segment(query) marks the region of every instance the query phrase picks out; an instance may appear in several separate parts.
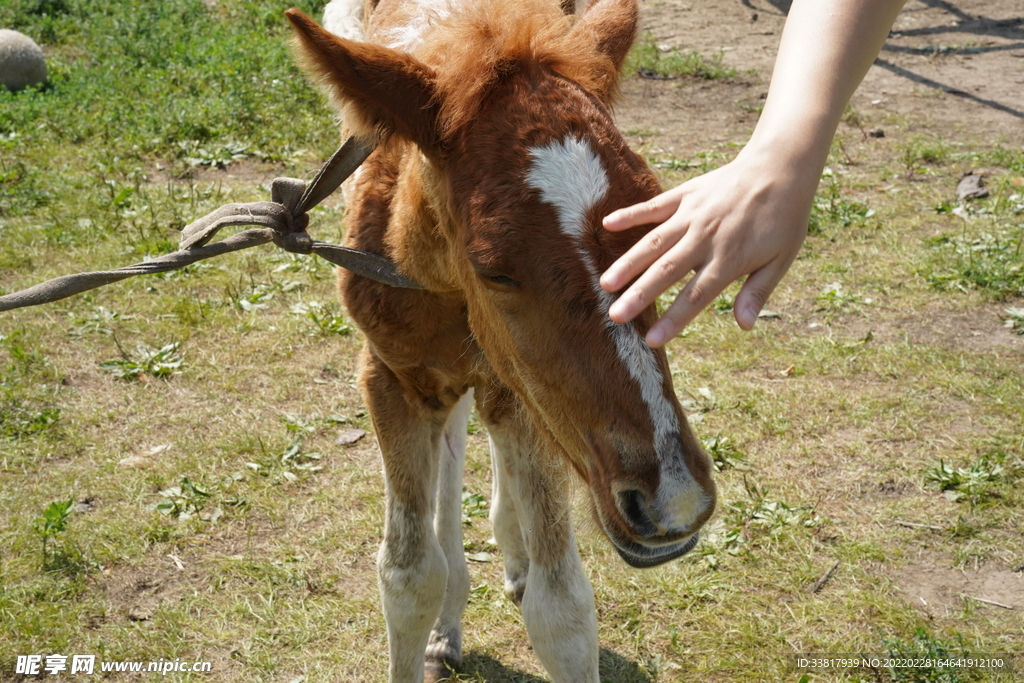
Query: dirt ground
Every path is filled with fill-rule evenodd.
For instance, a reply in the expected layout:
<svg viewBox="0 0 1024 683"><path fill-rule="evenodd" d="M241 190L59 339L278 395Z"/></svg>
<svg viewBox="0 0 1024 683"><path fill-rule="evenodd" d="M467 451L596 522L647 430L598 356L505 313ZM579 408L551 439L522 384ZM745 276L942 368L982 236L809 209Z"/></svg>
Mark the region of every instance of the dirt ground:
<svg viewBox="0 0 1024 683"><path fill-rule="evenodd" d="M1024 144L1024 7L1016 0L909 0L875 63L850 103L868 121L884 129L894 114L907 125L948 139L981 140L1012 146ZM789 3L784 0L733 0L701 3L688 0L661 0L642 4L641 32L649 31L659 46L697 51L709 57L721 52L724 62L740 73L728 85L632 79L628 81L616 116L623 130L658 123L657 147L682 158L718 143L742 142L756 124L755 108L766 91Z"/></svg>

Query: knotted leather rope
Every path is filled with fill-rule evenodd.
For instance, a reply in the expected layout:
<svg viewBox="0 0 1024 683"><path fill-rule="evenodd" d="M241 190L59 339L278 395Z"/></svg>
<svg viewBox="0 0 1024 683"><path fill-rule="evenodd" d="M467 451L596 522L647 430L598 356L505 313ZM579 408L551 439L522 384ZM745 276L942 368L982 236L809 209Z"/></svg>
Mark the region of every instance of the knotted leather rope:
<svg viewBox="0 0 1024 683"><path fill-rule="evenodd" d="M315 254L334 264L374 280L396 287L423 289L420 285L399 272L395 263L382 256L314 240L307 233L308 211L325 199L369 156L373 148L350 138L332 156L309 184L294 178L276 178L271 184L271 201L227 204L183 228L178 251L140 263L112 270L61 276L20 291L0 296L0 311L48 303L133 276L172 271L201 260L271 242L286 251L302 254ZM264 226L243 231L216 243L207 244L222 227L242 225Z"/></svg>

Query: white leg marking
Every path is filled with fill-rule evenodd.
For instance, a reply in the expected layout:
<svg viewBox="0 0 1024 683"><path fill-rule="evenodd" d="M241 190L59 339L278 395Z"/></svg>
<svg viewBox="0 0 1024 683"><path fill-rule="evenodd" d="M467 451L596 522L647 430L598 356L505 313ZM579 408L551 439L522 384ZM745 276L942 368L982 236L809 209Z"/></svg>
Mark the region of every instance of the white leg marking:
<svg viewBox="0 0 1024 683"><path fill-rule="evenodd" d="M446 589L440 613L432 631L426 652L427 660L451 658L458 662L461 656L461 618L468 600L470 580L464 553L462 533L462 486L467 437L467 428L474 392L471 388L460 400L448 417L440 445L440 462L434 527L442 550L447 560L448 574Z"/></svg>
<svg viewBox="0 0 1024 683"><path fill-rule="evenodd" d="M536 434L524 416L498 425L487 425L491 436L496 498L492 501L492 520L496 537L505 556L506 590L522 593L521 609L533 649L554 683L598 683L598 641L596 612L592 587L584 572L573 533L568 499L563 481L565 474L545 461L552 456L543 454Z"/></svg>
<svg viewBox="0 0 1024 683"><path fill-rule="evenodd" d="M521 609L530 639L536 653L554 683L598 683L598 628L593 590L585 575L575 541L573 537L571 549L558 565L546 567L534 565L527 578L527 585Z"/></svg>
<svg viewBox="0 0 1024 683"><path fill-rule="evenodd" d="M424 657L432 629L441 613L445 601L449 570L446 553L438 539L434 526L443 433L430 421L414 418L404 425L402 439L381 439L382 449L402 449L397 452L386 450L384 456L395 463L402 479L393 482L385 466L386 500L384 539L377 557L377 564L382 605L388 633L389 661L389 680L393 683L422 683L424 675ZM428 501L424 510L408 506L401 501L421 499ZM412 469L402 467L402 459L415 464ZM396 495L396 485L406 487L401 496ZM446 520L450 517L450 509L442 513ZM446 447L444 457L451 458Z"/></svg>
<svg viewBox="0 0 1024 683"><path fill-rule="evenodd" d="M642 398L648 409L655 433L655 449L659 456L662 483L654 506L667 514L674 510L683 521L709 504L708 497L693 478L683 460L679 444L680 425L675 411L663 391L663 378L651 348L647 346L632 324L616 324L608 318L607 311L616 298L601 288L594 258L587 250L584 237L591 228L587 220L588 213L605 198L609 183L603 164L588 141L571 137L529 150L533 163L526 177L529 186L540 191L542 200L555 206L561 232L574 240L581 258L590 275L592 291L597 295L602 316L615 343L617 354L640 389Z"/></svg>
<svg viewBox="0 0 1024 683"><path fill-rule="evenodd" d="M389 501L384 541L378 555L378 570L383 610L387 626L390 661L389 666L390 682L395 683L408 681L418 683L424 679L424 655L432 626L435 622L443 602L447 577L447 561L431 526L429 517L412 513L396 501Z"/></svg>
<svg viewBox="0 0 1024 683"><path fill-rule="evenodd" d="M518 447L508 434L490 430L489 438L492 467L492 495L490 519L495 539L502 551L504 559L505 593L517 604L521 603L526 586L529 567L529 558L518 513L506 454L516 451Z"/></svg>

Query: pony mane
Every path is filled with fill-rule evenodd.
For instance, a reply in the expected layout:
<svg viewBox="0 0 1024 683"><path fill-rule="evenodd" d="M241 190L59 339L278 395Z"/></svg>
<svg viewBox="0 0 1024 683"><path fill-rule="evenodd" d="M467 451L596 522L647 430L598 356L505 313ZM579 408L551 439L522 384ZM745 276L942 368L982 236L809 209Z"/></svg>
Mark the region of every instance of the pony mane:
<svg viewBox="0 0 1024 683"><path fill-rule="evenodd" d="M435 70L436 102L439 106L440 139L447 140L477 116L492 86L518 74L549 71L572 81L610 104L617 92L618 70L612 59L599 51L588 35L573 31L573 22L553 0L518 0L508 3L462 3L447 16L434 18L425 30L422 41L412 54Z"/></svg>

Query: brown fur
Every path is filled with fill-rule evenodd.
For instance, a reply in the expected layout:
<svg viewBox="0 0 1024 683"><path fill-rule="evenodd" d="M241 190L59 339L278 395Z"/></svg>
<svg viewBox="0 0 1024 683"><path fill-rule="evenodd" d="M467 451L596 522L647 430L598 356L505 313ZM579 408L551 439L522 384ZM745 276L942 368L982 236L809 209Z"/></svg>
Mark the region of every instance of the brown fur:
<svg viewBox="0 0 1024 683"><path fill-rule="evenodd" d="M607 2L598 4L574 26L557 5L541 0L525 0L514 4L475 4L452 21L440 21L431 30L430 40L416 58L372 45L349 41L318 30L314 22L297 10L289 10L288 17L298 29L300 61L310 73L329 83L338 102L346 108L346 125L362 136L396 134L412 140L428 151L444 148L478 113L492 86L525 71L543 70L563 76L610 104L617 93L618 72L635 37L636 7ZM422 112L413 125L389 115L399 106ZM611 24L634 27L631 31L608 34L597 27ZM402 13L380 6L379 13ZM360 98L358 105L348 106L356 96ZM395 102L399 92L406 102Z"/></svg>

